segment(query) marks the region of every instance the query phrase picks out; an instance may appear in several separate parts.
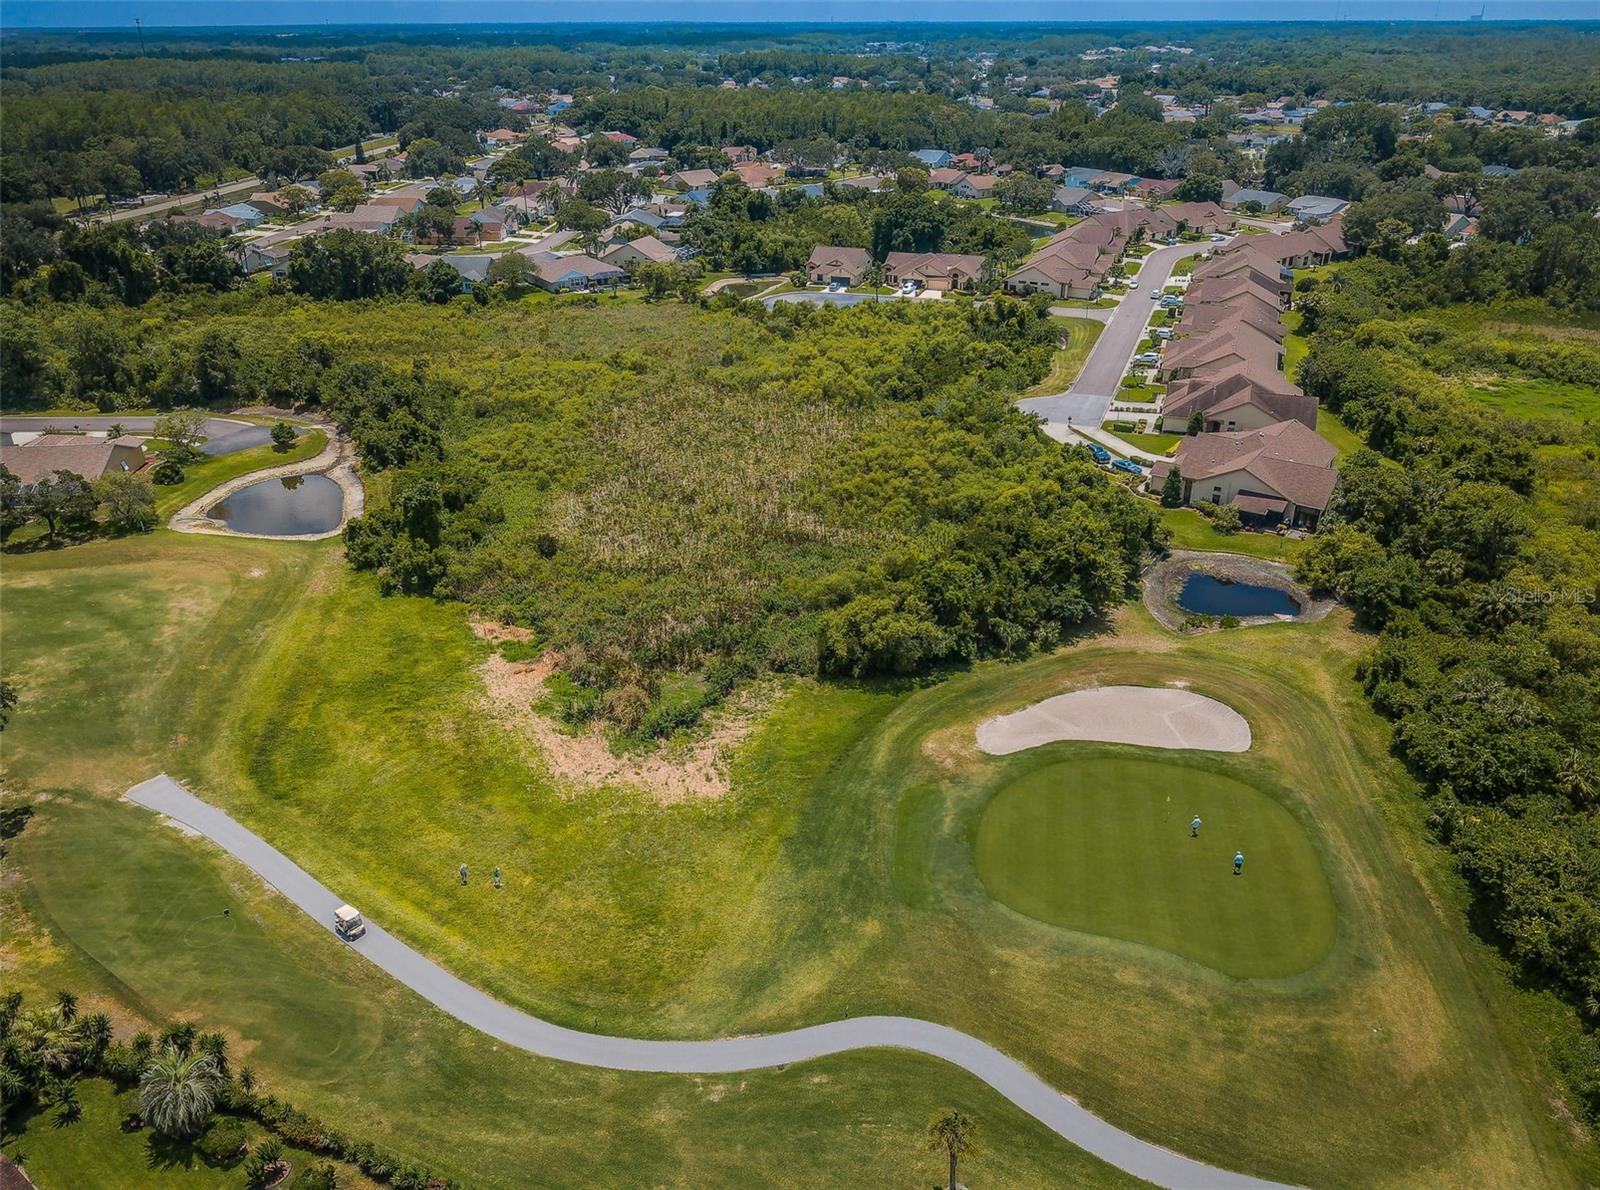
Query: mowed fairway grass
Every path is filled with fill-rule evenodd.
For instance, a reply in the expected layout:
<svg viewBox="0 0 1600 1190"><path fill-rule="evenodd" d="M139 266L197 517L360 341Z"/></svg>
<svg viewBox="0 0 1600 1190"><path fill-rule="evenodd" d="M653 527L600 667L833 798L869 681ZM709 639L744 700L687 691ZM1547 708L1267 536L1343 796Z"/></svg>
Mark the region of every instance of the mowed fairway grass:
<svg viewBox="0 0 1600 1190"><path fill-rule="evenodd" d="M1424 811L1352 677L1365 641L1343 618L1178 639L1157 628L1138 605L1054 656L972 670L914 686L796 681L739 750L726 797L663 804L636 788L583 790L554 783L534 747L489 720L476 668L490 652L450 604L378 596L370 578L345 571L337 547L156 535L8 561L3 581L6 669L25 699L4 734L9 785L39 811L14 847L17 888L36 890L2 938L9 975L47 990L79 971L107 1000L155 1015L186 1013L224 1024L272 1083L319 1112L350 1111L380 1139L491 1185L525 1185L530 1167L581 1184L914 1184L928 1179L916 1136L935 1106L954 1101L984 1120L986 1173L972 1165L969 1185L1068 1185L1110 1178L953 1070L896 1054L866 1054L723 1080L663 1080L573 1071L495 1048L402 994L226 861L107 797L163 768L235 815L377 921L498 997L549 1019L619 1034L688 1037L767 1031L853 1014L898 1013L940 1021L994 1043L1110 1121L1152 1141L1229 1168L1315 1186L1573 1186L1596 1178L1548 1100L1549 1080L1494 962L1461 926L1460 892L1425 836ZM1178 682L1230 704L1251 722L1253 747L1217 768L1190 755L1158 757L1240 781L1293 818L1336 907L1332 948L1297 974L1242 977L1156 944L1064 927L1020 913L989 896L974 847L993 796L1049 764L1138 759L1131 750L1059 744L1003 758L977 752L977 724L1070 688ZM232 896L259 931L212 938L189 918ZM507 872L505 890L454 883L460 861ZM192 894L167 881L177 855L189 859ZM1245 882L1262 869L1250 845Z"/></svg>
<svg viewBox="0 0 1600 1190"><path fill-rule="evenodd" d="M1335 939L1336 912L1330 888L1301 823L1265 793L1225 774L1181 763L1121 757L1100 757L1047 764L1004 785L981 814L975 843L978 873L992 896L1026 915L1075 930L1150 945L1237 977L1281 977L1304 972L1326 956ZM1247 856L1244 876L1231 874L1236 850ZM1191 837L1190 821L1197 813L1204 823L1198 839Z"/></svg>
<svg viewBox="0 0 1600 1190"><path fill-rule="evenodd" d="M251 1065L273 1092L341 1127L456 1175L466 1186L519 1187L536 1184L580 1186L891 1184L937 1178L940 1162L922 1151L920 1128L946 1101L959 1101L984 1118L992 1152L969 1168L997 1185L1119 1187L1136 1184L1046 1131L965 1074L916 1055L887 1052L848 1055L771 1071L711 1078L616 1074L537 1059L476 1034L399 987L223 856L126 803L82 795L58 795L36 805L34 819L12 845L28 879L4 899L8 921L25 920L62 944L8 938L23 971L9 982L38 1002L59 987L79 988L88 1003L151 1020L191 1019L229 1034L235 1062ZM51 1113L9 1123L3 1150L23 1153L40 1190L82 1190L87 1187L239 1187L241 1174L212 1171L180 1153L117 1130L129 1096L114 1100L104 1082L85 1082L83 1125L56 1129ZM369 1185L342 1167L340 1187Z"/></svg>

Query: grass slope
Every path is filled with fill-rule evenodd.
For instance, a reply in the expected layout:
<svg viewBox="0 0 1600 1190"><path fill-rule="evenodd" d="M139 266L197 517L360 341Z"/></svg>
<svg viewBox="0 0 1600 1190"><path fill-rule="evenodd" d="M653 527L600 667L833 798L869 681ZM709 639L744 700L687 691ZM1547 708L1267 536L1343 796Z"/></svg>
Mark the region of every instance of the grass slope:
<svg viewBox="0 0 1600 1190"><path fill-rule="evenodd" d="M723 800L658 806L645 793L557 789L524 744L487 725L473 667L486 653L455 609L421 600L378 599L371 584L339 569L338 546L181 539L176 534L28 557L6 567L7 667L22 679L25 704L7 731L7 767L19 788L115 791L163 767L227 808L382 923L494 994L550 1018L631 1035L702 1036L792 1026L857 1012L898 1012L938 1019L1004 1047L1085 1105L1149 1139L1236 1169L1317 1185L1574 1185L1573 1146L1538 1091L1544 1076L1524 1047L1504 985L1459 923L1444 865L1423 842L1422 808L1387 752L1386 728L1360 701L1350 670L1363 643L1343 619L1178 639L1158 631L1136 606L1112 632L1018 666L985 665L916 691L877 686L797 684L749 741ZM1064 689L1100 681L1163 684L1177 679L1236 706L1251 721L1256 746L1228 774L1271 795L1316 847L1341 923L1331 953L1311 971L1286 979L1241 981L1141 944L1060 929L997 905L985 892L971 848L983 806L1002 787L1039 763L979 755L972 731L982 721ZM538 1120L538 1157L574 1160L577 1176L626 1168L630 1181L672 1180L670 1161L718 1163L702 1179L813 1180L778 1103L811 1068L720 1083L740 1092L741 1126L693 1133L711 1117L592 1073L571 1084L436 1024L459 1065L386 1009L397 1056L358 1061L331 1084L294 1076L296 1061L274 1056L269 1069L309 1107L349 1101L388 1139L495 1174L527 1158L527 1136L506 1121ZM801 1098L802 1132L867 1162L868 1182L904 1153L936 1085L947 1100L960 1083L934 1065L885 1081L871 1054L824 1069L827 1105ZM104 986L170 1011L181 1008L169 944L146 949L141 928L95 936L98 901L69 912L70 894L37 911L44 924L6 933L24 968L53 971L78 935L94 943ZM94 839L20 864L40 889L81 884L105 864ZM267 961L335 977L349 972L279 915L263 917L267 935L289 949ZM198 995L209 995L232 1029L250 1029L262 1001L209 974L223 959L208 951ZM507 872L507 890L458 889L449 878L459 860ZM307 1043L285 1035L310 1031L298 1019L262 1028L261 1059ZM591 1153L582 1138L665 1122L612 1155ZM865 1070L872 1094L853 1101L836 1084ZM1090 749L1054 744L1057 759L1090 755ZM976 1110L987 1118L1008 1116L992 1098ZM381 986L358 984L362 997L383 999Z"/></svg>
<svg viewBox="0 0 1600 1190"><path fill-rule="evenodd" d="M1301 823L1268 795L1227 775L1228 762L1181 763L1112 755L1064 762L1050 759L1001 788L979 819L975 845L978 874L993 896L1023 913L1065 927L1154 946L1240 978L1293 976L1316 965L1333 945L1336 927L1334 899ZM1232 857L1237 849L1247 857L1245 876L1232 876ZM1200 837L1190 838L1190 819L1197 814L1204 820Z"/></svg>
<svg viewBox="0 0 1600 1190"><path fill-rule="evenodd" d="M1019 395L1026 397L1057 394L1067 390L1077 377L1104 328L1104 324L1096 320L1057 315L1052 317L1051 322L1057 327L1064 339L1064 345L1053 356L1049 373L1039 382Z"/></svg>

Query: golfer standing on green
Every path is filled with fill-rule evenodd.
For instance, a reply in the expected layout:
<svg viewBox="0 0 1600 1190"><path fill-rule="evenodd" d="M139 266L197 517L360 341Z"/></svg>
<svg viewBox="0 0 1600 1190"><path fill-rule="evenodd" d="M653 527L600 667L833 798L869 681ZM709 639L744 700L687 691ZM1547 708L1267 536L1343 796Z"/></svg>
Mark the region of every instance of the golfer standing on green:
<svg viewBox="0 0 1600 1190"><path fill-rule="evenodd" d="M1200 816L1197 813L1192 820L1191 825L1191 838L1197 838L1199 831L1202 824Z"/></svg>
<svg viewBox="0 0 1600 1190"><path fill-rule="evenodd" d="M464 862L459 865L458 873L460 884L464 886L468 884L468 867Z"/></svg>
<svg viewBox="0 0 1600 1190"><path fill-rule="evenodd" d="M1241 875L1244 858L1241 850L1235 854L1233 865L1233 874L1237 876Z"/></svg>

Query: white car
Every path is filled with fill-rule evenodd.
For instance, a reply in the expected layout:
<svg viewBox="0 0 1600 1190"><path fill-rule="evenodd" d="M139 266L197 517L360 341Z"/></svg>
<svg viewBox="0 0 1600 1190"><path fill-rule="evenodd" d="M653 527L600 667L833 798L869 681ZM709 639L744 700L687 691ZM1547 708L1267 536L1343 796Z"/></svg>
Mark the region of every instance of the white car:
<svg viewBox="0 0 1600 1190"><path fill-rule="evenodd" d="M1228 241L1230 237L1221 234L1213 233L1210 237L1211 242L1216 243L1224 243Z"/></svg>
<svg viewBox="0 0 1600 1190"><path fill-rule="evenodd" d="M829 284L825 291L829 293L838 293L843 291L846 287L841 283L836 281Z"/></svg>
<svg viewBox="0 0 1600 1190"><path fill-rule="evenodd" d="M1128 290L1136 290L1140 287L1138 281L1130 279L1126 282Z"/></svg>
<svg viewBox="0 0 1600 1190"><path fill-rule="evenodd" d="M916 283L912 281L907 281L901 285L898 291L900 296L911 297L915 295L917 291Z"/></svg>
<svg viewBox="0 0 1600 1190"><path fill-rule="evenodd" d="M1159 363L1160 357L1158 353L1152 352L1146 352L1138 354L1134 357L1132 362L1136 364L1147 365L1151 365Z"/></svg>

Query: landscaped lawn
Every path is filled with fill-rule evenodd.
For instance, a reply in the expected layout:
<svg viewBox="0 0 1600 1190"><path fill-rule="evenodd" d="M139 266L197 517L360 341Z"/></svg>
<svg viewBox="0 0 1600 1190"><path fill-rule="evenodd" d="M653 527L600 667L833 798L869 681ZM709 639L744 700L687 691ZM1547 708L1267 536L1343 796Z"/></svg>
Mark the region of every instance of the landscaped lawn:
<svg viewBox="0 0 1600 1190"><path fill-rule="evenodd" d="M1132 446L1154 454L1171 455L1182 440L1182 435L1174 434L1113 431L1118 437Z"/></svg>
<svg viewBox="0 0 1600 1190"><path fill-rule="evenodd" d="M138 1110L138 1093L133 1088L119 1092L106 1080L91 1077L79 1083L79 1099L84 1113L78 1122L62 1125L55 1110L9 1114L3 1148L7 1156L25 1156L24 1168L40 1190L70 1190L99 1187L138 1187L142 1190L238 1190L244 1180L239 1165L224 1168L207 1164L191 1144L166 1138L152 1130L122 1131L121 1120ZM350 1166L335 1162L341 1190L364 1190L377 1185ZM284 1155L294 1171L328 1160L286 1145ZM252 1147L268 1133L260 1125L247 1121L247 1134Z"/></svg>
<svg viewBox="0 0 1600 1190"><path fill-rule="evenodd" d="M1292 562L1305 547L1305 541L1275 534L1243 531L1229 535L1216 532L1209 521L1191 508L1163 508L1161 514L1163 523L1171 533L1172 548L1237 553L1275 561Z"/></svg>
<svg viewBox="0 0 1600 1190"><path fill-rule="evenodd" d="M1002 786L979 819L975 845L977 872L991 895L1020 912L1071 929L1148 944L1239 978L1291 976L1307 970L1325 957L1334 942L1336 915L1331 892L1304 826L1270 794L1230 775L1228 761L1150 760L1143 749L1122 749L1101 756L1074 748L1075 759L1063 762L1055 749L1040 748L1037 766ZM1247 856L1243 877L1231 874L1236 850ZM1197 815L1204 821L1199 838L1190 836L1190 819Z"/></svg>
<svg viewBox="0 0 1600 1190"><path fill-rule="evenodd" d="M36 802L37 819L11 846L28 895L23 928L5 931L8 972L25 990L79 979L128 1012L197 1015L225 1026L269 1082L314 1111L352 1113L351 1128L489 1185L522 1184L530 1167L593 1183L895 1182L926 1177L907 1155L932 1109L955 1100L986 1122L987 1184L1062 1184L1102 1175L957 1073L896 1054L864 1054L738 1078L687 1080L573 1070L494 1048L401 993L231 865L131 808L95 799L164 769L240 818L380 923L500 998L560 1022L631 1035L692 1036L772 1030L849 1014L891 1012L937 1019L999 1045L1091 1109L1148 1139L1229 1167L1310 1185L1572 1185L1582 1180L1492 962L1459 924L1459 892L1424 839L1424 812L1352 678L1364 642L1340 611L1323 621L1179 638L1157 628L1138 605L1060 654L1011 665L983 664L923 688L796 682L738 753L725 797L660 805L645 791L557 786L531 747L488 719L474 667L489 653L450 604L377 596L372 580L344 572L337 543L248 542L161 534L19 558L5 568L6 668L24 697L5 734L9 785ZM990 798L1040 764L1041 752L994 759L975 751L976 724L1067 688L1108 682L1187 685L1235 706L1251 723L1255 745L1225 770L1293 817L1326 878L1339 923L1328 957L1295 977L1233 980L1150 942L1064 929L997 904L985 890L973 844ZM504 891L452 881L460 861L508 873ZM1048 759L1089 762L1107 750L1059 743ZM1280 539L1240 533L1221 545L1235 550ZM206 916L231 907L229 934Z"/></svg>
<svg viewBox="0 0 1600 1190"><path fill-rule="evenodd" d="M1024 392L1022 396L1052 395L1065 391L1077 377L1104 328L1104 324L1092 319L1063 316L1052 316L1051 323L1065 339L1065 346L1057 350L1052 359L1050 371L1045 378Z"/></svg>
<svg viewBox="0 0 1600 1190"><path fill-rule="evenodd" d="M1319 410L1316 429L1319 434L1336 448L1335 465L1339 464L1350 455L1364 447L1364 442L1357 434L1346 426L1336 415L1325 409Z"/></svg>
<svg viewBox="0 0 1600 1190"><path fill-rule="evenodd" d="M1299 365L1309 352L1309 339L1297 333L1302 319L1302 314L1297 310L1291 310L1283 313L1280 320L1288 331L1284 339L1284 351L1285 359L1284 372L1287 379L1293 382L1297 376Z"/></svg>

